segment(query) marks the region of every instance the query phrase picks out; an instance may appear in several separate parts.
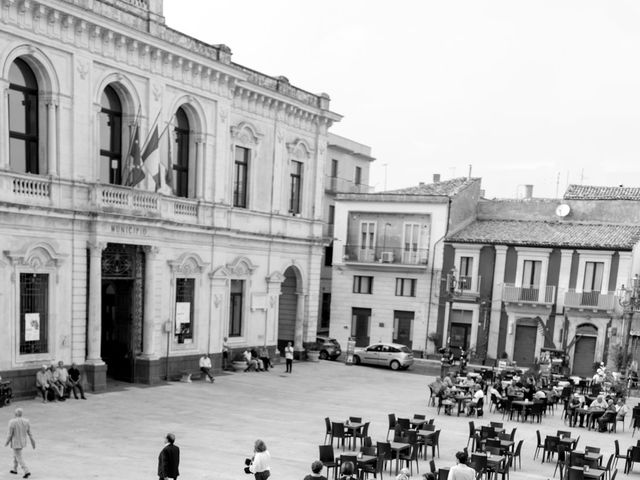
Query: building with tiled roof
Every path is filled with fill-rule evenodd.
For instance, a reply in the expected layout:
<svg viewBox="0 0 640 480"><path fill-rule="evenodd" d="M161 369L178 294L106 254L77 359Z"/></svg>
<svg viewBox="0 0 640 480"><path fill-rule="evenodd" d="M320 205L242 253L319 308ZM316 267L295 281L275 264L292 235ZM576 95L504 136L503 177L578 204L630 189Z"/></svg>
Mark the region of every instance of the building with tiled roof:
<svg viewBox="0 0 640 480"><path fill-rule="evenodd" d="M478 178L461 177L442 181L435 181L432 183L428 183L420 182L418 185L405 188L381 192L380 194L389 195L413 195L436 196L454 196L470 185L477 183L480 179Z"/></svg>
<svg viewBox="0 0 640 480"><path fill-rule="evenodd" d="M438 328L445 344L473 349L481 358L498 358L504 355L525 368L546 355L545 349L560 349L568 354L566 370L578 375L591 376L593 363L608 359L608 351L623 341L621 313L615 292L621 285L629 285L634 265L638 263L636 252L640 239L640 223L637 212L640 208L640 189L580 186L571 185L562 201L533 198L478 202L477 219L457 230L450 231L445 241L442 288L438 322Z"/></svg>
<svg viewBox="0 0 640 480"><path fill-rule="evenodd" d="M563 198L566 200L623 200L640 201L640 187L625 187L621 186L617 187L603 186L577 185L573 184L568 186Z"/></svg>

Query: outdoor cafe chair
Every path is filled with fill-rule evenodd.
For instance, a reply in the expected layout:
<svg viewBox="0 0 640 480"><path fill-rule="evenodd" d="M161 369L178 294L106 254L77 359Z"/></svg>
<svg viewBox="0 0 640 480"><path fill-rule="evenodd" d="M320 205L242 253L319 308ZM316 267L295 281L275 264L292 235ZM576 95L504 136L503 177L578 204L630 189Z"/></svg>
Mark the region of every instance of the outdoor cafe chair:
<svg viewBox="0 0 640 480"><path fill-rule="evenodd" d="M500 440L497 438L487 438L485 442L485 449L488 447L495 447L500 448L501 446Z"/></svg>
<svg viewBox="0 0 640 480"><path fill-rule="evenodd" d="M405 462L410 469L411 475L413 475L413 461L416 465L416 472L419 474L418 460L419 446L418 444L412 444L409 454L400 454L399 458L401 462Z"/></svg>
<svg viewBox="0 0 640 480"><path fill-rule="evenodd" d="M404 430L409 430L410 428L410 422L409 418L397 418L396 423L396 424L401 426L403 429Z"/></svg>
<svg viewBox="0 0 640 480"><path fill-rule="evenodd" d="M618 472L618 469L615 469L609 480L615 480L616 477Z"/></svg>
<svg viewBox="0 0 640 480"><path fill-rule="evenodd" d="M331 422L329 417L325 417L325 435L324 442L326 445L326 440L330 438L331 438L332 431L332 427Z"/></svg>
<svg viewBox="0 0 640 480"><path fill-rule="evenodd" d="M333 447L332 445L319 445L319 459L327 469L327 473L329 475L330 469L334 469L334 478L337 477L338 462L335 459Z"/></svg>
<svg viewBox="0 0 640 480"><path fill-rule="evenodd" d="M422 430L431 431L435 431L435 425L433 424L426 424L421 427Z"/></svg>
<svg viewBox="0 0 640 480"><path fill-rule="evenodd" d="M524 440L520 440L517 445L514 452L512 453L506 452L509 457L509 463L512 464L512 465L515 470L516 466L516 461L518 462L520 470L522 468L521 465L521 453L522 447Z"/></svg>
<svg viewBox="0 0 640 480"><path fill-rule="evenodd" d="M369 446L363 446L360 448L360 452L365 455L375 456L377 455L376 448L377 447Z"/></svg>
<svg viewBox="0 0 640 480"><path fill-rule="evenodd" d="M557 436L548 436L545 438L543 450L542 461L544 464L545 458L548 460L556 453L558 449L559 439Z"/></svg>
<svg viewBox="0 0 640 480"><path fill-rule="evenodd" d="M502 478L502 480L509 479L509 475L510 467L509 461L503 460L498 464L494 466L490 467L490 472L492 475L492 477L497 477L499 474Z"/></svg>
<svg viewBox="0 0 640 480"><path fill-rule="evenodd" d="M571 432L558 430L556 434L559 438L570 438L571 436Z"/></svg>
<svg viewBox="0 0 640 480"><path fill-rule="evenodd" d="M570 480L584 480L584 470L581 468L570 468L572 467L568 468L568 472L567 479Z"/></svg>
<svg viewBox="0 0 640 480"><path fill-rule="evenodd" d="M537 419L537 422L540 423L544 409L544 404L535 402L529 408L524 410L524 420L526 421L529 416L533 423L533 419Z"/></svg>
<svg viewBox="0 0 640 480"><path fill-rule="evenodd" d="M355 432L355 438L358 439L359 437L362 446L365 444L363 443L365 438L368 437L368 432L370 424L370 422L365 422L367 423L364 423L363 427Z"/></svg>
<svg viewBox="0 0 640 480"><path fill-rule="evenodd" d="M368 478L369 474L373 474L376 479L379 473L381 480L382 478L382 473L384 469L385 458L378 454L376 460L373 462L369 462L362 464L360 469L361 475L364 474L364 479Z"/></svg>
<svg viewBox="0 0 640 480"><path fill-rule="evenodd" d="M448 476L450 469L448 468L440 468L438 471L437 480L448 480Z"/></svg>
<svg viewBox="0 0 640 480"><path fill-rule="evenodd" d="M358 417L350 416L349 419L350 422L353 423L362 423L362 417Z"/></svg>
<svg viewBox="0 0 640 480"><path fill-rule="evenodd" d="M437 454L439 459L439 440L440 430L436 430L434 434L431 436L427 438L425 438L425 450L427 446L428 447L431 447L432 451L432 458L436 457L435 456L436 450L437 448Z"/></svg>
<svg viewBox="0 0 640 480"><path fill-rule="evenodd" d="M376 445L377 454L379 458L382 457L383 459L383 468L387 461L391 462L392 458L392 450L389 442L377 442Z"/></svg>
<svg viewBox="0 0 640 480"><path fill-rule="evenodd" d="M487 456L483 454L479 454L473 453L471 456L470 465L476 472L476 479L480 479L483 475L486 477L488 476L487 469Z"/></svg>
<svg viewBox="0 0 640 480"><path fill-rule="evenodd" d="M433 459L429 461L430 471L432 473L435 475L437 474L437 470L436 465L434 460Z"/></svg>
<svg viewBox="0 0 640 480"><path fill-rule="evenodd" d="M615 455L611 454L605 466L603 467L599 467L604 470L605 470L607 478L611 479L611 472Z"/></svg>
<svg viewBox="0 0 640 480"><path fill-rule="evenodd" d="M614 454L615 455L614 462L614 468L617 467L618 459L624 459L625 463L625 467L628 459L628 457L626 454L622 454L620 453L620 449L619 440L616 439L614 442L615 451Z"/></svg>
<svg viewBox="0 0 640 480"><path fill-rule="evenodd" d="M342 450L344 450L345 442L345 438L351 438L351 436L345 429L345 425L341 422L331 422L332 426L331 443L333 446L333 442L336 438L340 442L342 446Z"/></svg>
<svg viewBox="0 0 640 480"><path fill-rule="evenodd" d="M469 432L467 444L467 448L469 446L469 442L472 441L472 450L473 450L475 442L475 435L476 431L474 422L473 421L469 421Z"/></svg>
<svg viewBox="0 0 640 480"><path fill-rule="evenodd" d="M353 463L354 467L354 470L353 475L355 478L359 478L359 471L358 458L357 454L341 454L339 458L340 463L340 467L342 470L342 466L346 463L349 462Z"/></svg>
<svg viewBox="0 0 640 480"><path fill-rule="evenodd" d="M490 424L491 427L496 428L503 428L503 422L495 422L491 421Z"/></svg>
<svg viewBox="0 0 640 480"><path fill-rule="evenodd" d="M560 470L560 478L563 479L564 468L567 462L567 451L565 445L559 444L557 452L558 454L556 464L554 470L553 476L555 477L557 471Z"/></svg>
<svg viewBox="0 0 640 480"><path fill-rule="evenodd" d="M388 414L388 429L386 438L388 442L388 438L389 432L394 431L394 429L396 425L396 418L395 414L391 413L392 414Z"/></svg>
<svg viewBox="0 0 640 480"><path fill-rule="evenodd" d="M573 467L584 467L585 463L585 454L581 452L570 452L569 457L569 465Z"/></svg>
<svg viewBox="0 0 640 480"><path fill-rule="evenodd" d="M636 446L633 446L629 455L627 459L626 464L625 473L630 473L633 468L635 462L640 462L640 447Z"/></svg>
<svg viewBox="0 0 640 480"><path fill-rule="evenodd" d="M585 453L591 453L600 454L601 449L599 448L601 447L585 446Z"/></svg>
<svg viewBox="0 0 640 480"><path fill-rule="evenodd" d="M620 415L616 414L615 421L610 422L611 426L611 430L609 431L614 431L612 432L617 433L617 424L620 422L622 425L622 430L624 433L624 429L626 418L626 414Z"/></svg>

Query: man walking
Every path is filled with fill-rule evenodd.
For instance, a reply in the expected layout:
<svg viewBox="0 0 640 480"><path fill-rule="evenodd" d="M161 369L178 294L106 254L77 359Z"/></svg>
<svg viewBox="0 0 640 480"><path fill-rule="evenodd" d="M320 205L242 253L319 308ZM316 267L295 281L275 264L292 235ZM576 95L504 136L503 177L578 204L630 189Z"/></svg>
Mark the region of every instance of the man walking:
<svg viewBox="0 0 640 480"><path fill-rule="evenodd" d="M29 439L34 450L36 448L34 439L31 433L29 421L21 416L24 414L22 408L16 408L15 413L15 418L9 421L9 432L5 447L10 445L13 450L13 469L9 472L13 474L18 474L18 464L23 469L24 473L23 478L30 478L30 472L22 457L22 451L27 445L27 436Z"/></svg>
<svg viewBox="0 0 640 480"><path fill-rule="evenodd" d="M158 460L158 472L159 480L177 479L179 472L178 470L180 457L180 451L178 446L174 445L175 439L175 435L172 433L168 433L165 438L165 446L160 453Z"/></svg>

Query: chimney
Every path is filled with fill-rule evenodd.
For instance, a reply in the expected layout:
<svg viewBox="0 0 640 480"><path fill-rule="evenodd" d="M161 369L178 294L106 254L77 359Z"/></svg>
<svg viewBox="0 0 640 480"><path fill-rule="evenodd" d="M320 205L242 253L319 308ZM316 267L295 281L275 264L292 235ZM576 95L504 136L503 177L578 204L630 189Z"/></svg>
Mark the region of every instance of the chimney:
<svg viewBox="0 0 640 480"><path fill-rule="evenodd" d="M437 174L433 174L433 183L437 183L440 182L440 175L438 172Z"/></svg>
<svg viewBox="0 0 640 480"><path fill-rule="evenodd" d="M525 190L524 199L527 200L531 200L533 196L533 189L534 185L530 184L525 184L527 185L524 185Z"/></svg>

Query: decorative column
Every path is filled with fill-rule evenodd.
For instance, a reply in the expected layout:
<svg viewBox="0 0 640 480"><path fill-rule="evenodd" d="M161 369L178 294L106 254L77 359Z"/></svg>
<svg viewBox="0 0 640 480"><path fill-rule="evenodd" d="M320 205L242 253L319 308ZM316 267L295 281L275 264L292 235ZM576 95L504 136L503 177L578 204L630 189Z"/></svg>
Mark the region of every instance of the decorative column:
<svg viewBox="0 0 640 480"><path fill-rule="evenodd" d="M155 307L157 304L154 293L156 290L154 282L154 270L156 266L156 260L159 249L155 246L144 246L145 256L144 296L143 342L142 349L142 357L149 359L154 359L158 357L155 346Z"/></svg>
<svg viewBox="0 0 640 480"><path fill-rule="evenodd" d="M87 362L96 365L102 365L101 352L101 316L102 312L101 303L102 285L101 270L102 252L106 247L106 243L100 242L88 242L90 253L89 278L89 310L87 330Z"/></svg>
<svg viewBox="0 0 640 480"><path fill-rule="evenodd" d="M266 277L268 300L268 305L266 323L267 334L266 339L267 343L277 344L277 329L279 314L279 298L281 294L281 286L285 279L284 275L277 271L275 271Z"/></svg>
<svg viewBox="0 0 640 480"><path fill-rule="evenodd" d="M0 170L9 169L10 167L9 151L8 132L9 119L8 114L8 91L9 83L4 80L0 80L0 132L4 132L0 136Z"/></svg>
<svg viewBox="0 0 640 480"><path fill-rule="evenodd" d="M57 101L52 98L46 99L47 129L47 174L53 176L57 176L58 172L57 165L57 114Z"/></svg>
<svg viewBox="0 0 640 480"><path fill-rule="evenodd" d="M498 358L498 344L501 320L502 302L502 290L505 272L507 247L503 245L495 245L496 254L494 268L490 317L489 338L487 356L494 358Z"/></svg>
<svg viewBox="0 0 640 480"><path fill-rule="evenodd" d="M198 135L195 140L196 152L196 180L195 178L196 198L202 201L204 188L204 181L204 135Z"/></svg>
<svg viewBox="0 0 640 480"><path fill-rule="evenodd" d="M89 300L87 330L87 358L84 366L87 381L93 391L102 391L106 390L106 375L107 367L101 358L101 318L102 310L101 306L102 284L102 252L106 247L106 243L102 242L88 242L89 251Z"/></svg>
<svg viewBox="0 0 640 480"><path fill-rule="evenodd" d="M295 323L294 348L295 351L303 351L303 334L304 320L305 304L307 295L303 292L297 292L296 320Z"/></svg>

